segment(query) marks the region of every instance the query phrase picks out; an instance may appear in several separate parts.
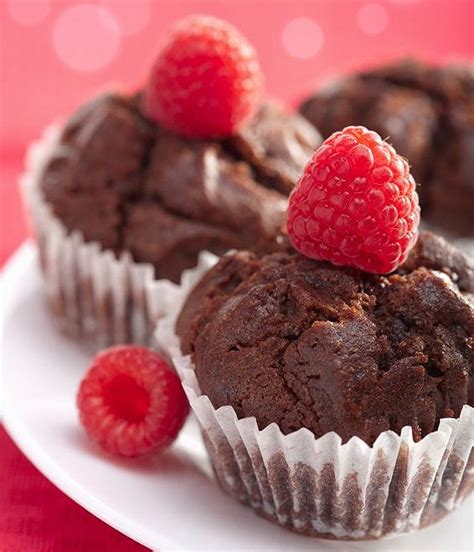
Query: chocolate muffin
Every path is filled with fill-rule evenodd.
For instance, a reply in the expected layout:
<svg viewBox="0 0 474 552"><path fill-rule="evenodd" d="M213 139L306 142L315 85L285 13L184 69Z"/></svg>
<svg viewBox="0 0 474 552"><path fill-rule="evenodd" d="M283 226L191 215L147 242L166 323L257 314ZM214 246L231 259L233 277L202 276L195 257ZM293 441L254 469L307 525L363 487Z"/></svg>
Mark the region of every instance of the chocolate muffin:
<svg viewBox="0 0 474 552"><path fill-rule="evenodd" d="M474 73L472 65L465 64L441 66L434 66L414 60L405 60L390 65L354 74L335 83L304 101L299 110L326 136L346 126L361 124L376 131L393 144L396 150L407 158L412 166L413 175L421 185L419 191L424 219L451 236L474 236L474 181L472 177L474 166Z"/></svg>
<svg viewBox="0 0 474 552"><path fill-rule="evenodd" d="M260 430L275 422L285 435L305 427L318 437L334 430L344 442L356 435L370 445L386 430L400 431L405 426L411 426L416 441L437 429L441 418L459 416L464 404L474 405L474 310L472 301L474 290L474 267L471 261L441 238L424 232L405 264L388 276L375 275L308 259L288 248L264 256L245 251L225 256L204 277L187 299L176 326L183 352L191 354L200 388L216 408L231 404L239 418L254 416Z"/></svg>
<svg viewBox="0 0 474 552"><path fill-rule="evenodd" d="M161 127L143 114L141 93L134 96L107 94L95 99L80 109L67 123L41 176L40 189L55 215L69 231L80 230L87 242L95 241L118 254L124 251L130 252L135 262L153 264L156 277L177 281L183 269L194 266L200 251L205 249L220 255L230 248L254 248L273 239L281 227L286 206L286 198L309 157L322 140L319 135L301 115L288 113L275 103L266 102L252 120L236 135L222 140L192 140L181 137Z"/></svg>

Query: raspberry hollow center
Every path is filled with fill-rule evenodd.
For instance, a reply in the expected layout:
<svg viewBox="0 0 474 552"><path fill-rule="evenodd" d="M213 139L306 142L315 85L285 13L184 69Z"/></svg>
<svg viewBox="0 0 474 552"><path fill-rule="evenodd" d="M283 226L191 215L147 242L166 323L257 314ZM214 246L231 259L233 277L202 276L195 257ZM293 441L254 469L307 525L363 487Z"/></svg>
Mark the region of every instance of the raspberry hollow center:
<svg viewBox="0 0 474 552"><path fill-rule="evenodd" d="M130 376L126 374L121 373L114 376L114 378L104 386L104 401L114 415L134 424L142 421L148 413L150 405L150 394Z"/></svg>

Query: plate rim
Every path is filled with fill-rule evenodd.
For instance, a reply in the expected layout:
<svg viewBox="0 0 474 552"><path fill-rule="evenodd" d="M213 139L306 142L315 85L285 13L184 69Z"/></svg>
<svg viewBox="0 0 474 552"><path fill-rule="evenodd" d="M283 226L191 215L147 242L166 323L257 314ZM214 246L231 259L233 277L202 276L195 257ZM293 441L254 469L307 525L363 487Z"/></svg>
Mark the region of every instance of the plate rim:
<svg viewBox="0 0 474 552"><path fill-rule="evenodd" d="M149 530L142 526L143 536L137 537L136 524L128 522L126 518L120 517L114 511L112 507L92 495L71 476L47 457L27 428L21 423L21 417L15 415L15 408L13 404L8 398L4 390L4 369L2 361L0 367L0 421L9 436L20 450L44 477L69 498L94 516L135 542L151 550L157 550L157 544L160 552L175 552L181 550L167 539L160 536L160 543L153 537L153 544L147 537ZM26 262L33 262L38 250L32 240L26 240L7 260L0 273L0 287L1 293L6 299L0 311L0 349L3 342L5 323L10 309L11 301L8 291L14 283L13 274L16 268Z"/></svg>

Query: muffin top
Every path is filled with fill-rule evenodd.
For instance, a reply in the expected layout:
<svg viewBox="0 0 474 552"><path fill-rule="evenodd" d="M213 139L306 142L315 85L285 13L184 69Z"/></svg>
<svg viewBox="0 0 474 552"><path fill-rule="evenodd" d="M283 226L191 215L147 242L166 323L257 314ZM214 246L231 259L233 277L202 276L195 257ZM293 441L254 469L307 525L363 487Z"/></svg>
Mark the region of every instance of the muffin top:
<svg viewBox="0 0 474 552"><path fill-rule="evenodd" d="M232 405L239 417L254 416L261 430L274 421L285 434L306 427L318 437L330 431L338 432L344 442L356 435L371 445L381 432L389 429L399 432L406 425L410 425L417 440L436 429L441 418L458 416L464 404L474 404L474 313L472 301L474 290L474 266L465 256L435 234L423 233L403 266L389 276L374 275L305 258L288 246L264 256L245 251L227 255L208 273L191 293L178 319L176 328L184 352L192 355L201 389L216 407Z"/></svg>
<svg viewBox="0 0 474 552"><path fill-rule="evenodd" d="M265 102L255 116L234 136L220 140L191 140L170 132L143 115L142 95L129 96L107 94L96 98L81 108L67 123L43 173L40 186L54 213L70 231L79 229L87 241L97 241L103 247L119 252L129 251L136 262L147 262L154 265L156 276L177 280L182 270L195 265L199 251L204 249L220 254L231 248L253 248L274 238L283 223L287 196L311 154L321 141L320 136L304 118L297 114L290 114L273 102Z"/></svg>
<svg viewBox="0 0 474 552"><path fill-rule="evenodd" d="M474 154L474 66L466 64L434 66L414 60L405 60L393 64L349 76L316 93L301 105L300 110L322 133L324 137L347 125L362 124L376 131L391 142L397 151L408 159L414 176L420 186L419 190L424 219L451 235L474 236L474 219L472 215L474 200Z"/></svg>

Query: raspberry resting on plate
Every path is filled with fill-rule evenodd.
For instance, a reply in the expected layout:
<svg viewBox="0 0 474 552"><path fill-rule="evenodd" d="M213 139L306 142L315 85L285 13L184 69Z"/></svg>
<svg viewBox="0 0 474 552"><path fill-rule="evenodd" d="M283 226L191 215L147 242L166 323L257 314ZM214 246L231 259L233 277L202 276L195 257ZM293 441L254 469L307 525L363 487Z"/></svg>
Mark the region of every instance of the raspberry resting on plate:
<svg viewBox="0 0 474 552"><path fill-rule="evenodd" d="M189 405L178 377L171 369L161 356L146 348L135 346L118 346L107 349L96 356L80 386L77 401L81 422L91 439L97 442L108 452L124 456L136 456L160 450L170 445L177 436L185 421L189 410Z"/></svg>
<svg viewBox="0 0 474 552"><path fill-rule="evenodd" d="M288 233L293 246L304 255L314 259L330 261L335 264L354 267L369 272L382 274L391 272L404 262L417 239L420 214L416 184L410 172L407 161L396 153L393 147L382 140L378 134L360 126L347 128L330 136L314 154L289 199L288 220Z"/></svg>

